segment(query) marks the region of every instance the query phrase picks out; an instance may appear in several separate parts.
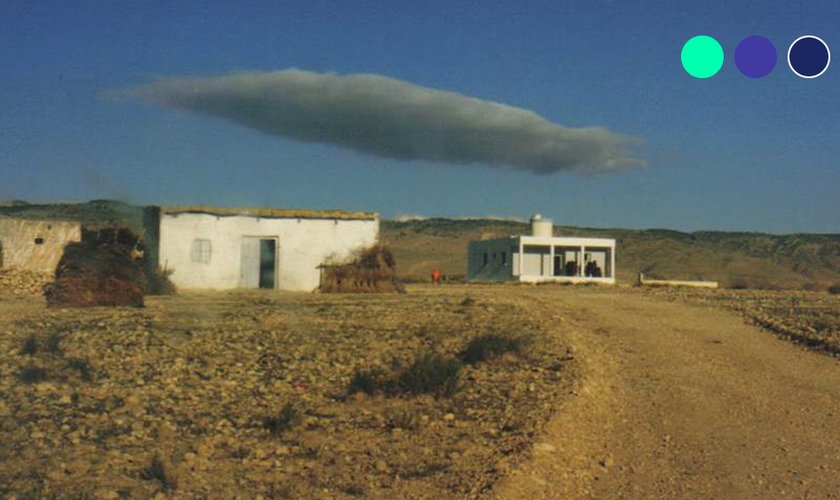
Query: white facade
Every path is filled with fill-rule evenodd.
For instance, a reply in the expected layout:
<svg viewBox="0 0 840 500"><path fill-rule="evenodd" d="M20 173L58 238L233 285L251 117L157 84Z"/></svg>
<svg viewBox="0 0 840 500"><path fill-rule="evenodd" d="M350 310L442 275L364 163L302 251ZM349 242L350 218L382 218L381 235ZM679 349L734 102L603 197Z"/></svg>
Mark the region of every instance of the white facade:
<svg viewBox="0 0 840 500"><path fill-rule="evenodd" d="M469 243L467 279L471 281L514 281L534 283L538 282L601 283L615 284L615 239L602 238L558 237L551 236L550 221L536 216L532 220L532 232L541 236L516 236ZM546 221L550 229L546 231Z"/></svg>
<svg viewBox="0 0 840 500"><path fill-rule="evenodd" d="M7 268L32 271L44 273L53 273L62 256L66 245L81 241L81 226L79 222L20 219L0 217L0 269Z"/></svg>
<svg viewBox="0 0 840 500"><path fill-rule="evenodd" d="M217 213L161 209L159 216L159 233L157 237L157 266L172 271L170 278L178 288L194 289L273 288L287 290L311 291L319 285L321 264L327 261L347 259L358 249L375 244L378 236L379 222L377 214L351 214L331 212L308 212L298 217L284 216L282 211L256 210L248 214L238 214L230 209L219 209Z"/></svg>

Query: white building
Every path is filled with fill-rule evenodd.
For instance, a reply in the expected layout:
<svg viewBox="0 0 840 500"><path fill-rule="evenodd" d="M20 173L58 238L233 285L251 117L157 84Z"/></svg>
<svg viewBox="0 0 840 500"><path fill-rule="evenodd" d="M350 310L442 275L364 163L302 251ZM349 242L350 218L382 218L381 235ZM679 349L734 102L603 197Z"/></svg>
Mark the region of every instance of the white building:
<svg viewBox="0 0 840 500"><path fill-rule="evenodd" d="M200 289L262 288L311 291L319 285L320 265L326 261L347 259L358 249L372 245L377 241L379 226L378 214L335 211L288 210L256 208L199 207L147 207L144 214L144 236L147 264L171 271L170 279L179 288Z"/></svg>
<svg viewBox="0 0 840 500"><path fill-rule="evenodd" d="M615 283L615 240L603 238L554 237L552 221L537 214L531 218L531 235L513 236L469 243L467 279L471 281L511 281L528 282Z"/></svg>

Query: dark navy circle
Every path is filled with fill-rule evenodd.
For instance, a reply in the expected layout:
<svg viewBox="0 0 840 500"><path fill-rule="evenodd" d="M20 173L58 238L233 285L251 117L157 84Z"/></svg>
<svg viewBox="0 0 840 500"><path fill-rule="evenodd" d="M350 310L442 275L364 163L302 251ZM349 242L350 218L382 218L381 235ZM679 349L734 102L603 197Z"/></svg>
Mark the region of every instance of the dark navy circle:
<svg viewBox="0 0 840 500"><path fill-rule="evenodd" d="M822 74L828 67L830 60L830 54L828 46L822 40L814 36L808 35L799 38L792 43L788 52L788 63L792 70L799 76L805 78L814 78Z"/></svg>

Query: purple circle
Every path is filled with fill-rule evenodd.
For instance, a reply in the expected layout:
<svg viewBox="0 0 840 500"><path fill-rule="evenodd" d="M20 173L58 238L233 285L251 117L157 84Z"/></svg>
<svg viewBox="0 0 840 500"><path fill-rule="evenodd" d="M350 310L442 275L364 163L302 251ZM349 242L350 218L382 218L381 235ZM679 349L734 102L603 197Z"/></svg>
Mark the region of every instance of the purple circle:
<svg viewBox="0 0 840 500"><path fill-rule="evenodd" d="M751 36L742 40L735 49L735 63L740 72L746 76L752 78L761 78L769 74L775 67L777 60L777 53L775 48L769 40L761 36Z"/></svg>

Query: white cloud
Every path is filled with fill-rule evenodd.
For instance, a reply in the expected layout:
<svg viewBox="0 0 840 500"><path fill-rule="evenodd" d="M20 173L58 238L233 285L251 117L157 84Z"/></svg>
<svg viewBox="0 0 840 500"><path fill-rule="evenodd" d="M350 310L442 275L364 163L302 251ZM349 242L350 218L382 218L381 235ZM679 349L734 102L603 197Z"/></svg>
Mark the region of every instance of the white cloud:
<svg viewBox="0 0 840 500"><path fill-rule="evenodd" d="M555 124L528 110L473 98L456 93L432 89L373 74L342 75L288 69L274 72L247 72L214 77L166 78L111 94L231 120L268 134L305 141L334 144L357 151L389 158L446 162L457 164L483 164L501 168L549 174L563 170L586 172L613 171L645 164L629 148L638 140L618 135L603 127L570 128Z"/></svg>

